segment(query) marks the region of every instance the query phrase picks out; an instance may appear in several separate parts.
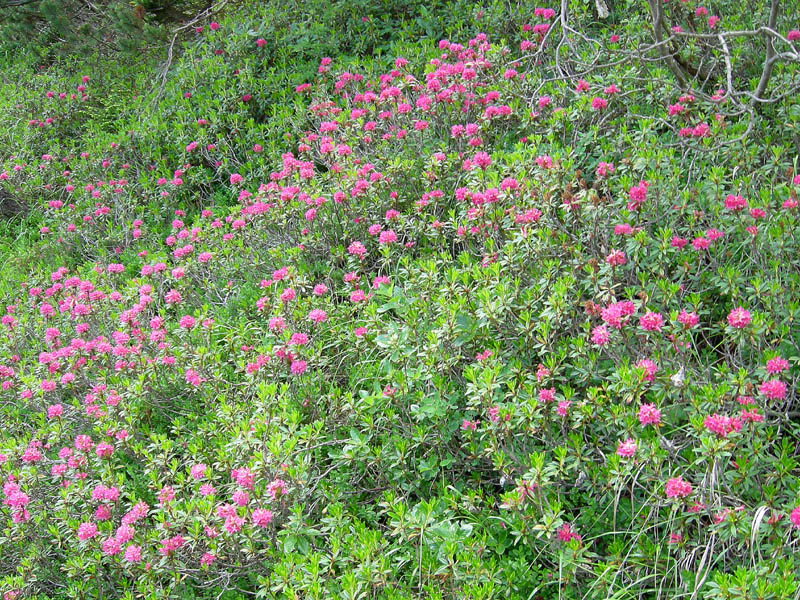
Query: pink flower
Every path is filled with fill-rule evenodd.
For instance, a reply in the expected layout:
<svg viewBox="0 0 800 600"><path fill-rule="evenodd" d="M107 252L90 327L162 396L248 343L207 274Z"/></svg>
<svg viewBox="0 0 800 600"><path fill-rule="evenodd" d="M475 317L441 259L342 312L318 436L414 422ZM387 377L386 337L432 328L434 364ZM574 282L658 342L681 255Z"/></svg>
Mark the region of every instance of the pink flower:
<svg viewBox="0 0 800 600"><path fill-rule="evenodd" d="M638 419L643 426L651 425L658 425L661 420L661 411L653 404L643 404L640 408L638 415Z"/></svg>
<svg viewBox="0 0 800 600"><path fill-rule="evenodd" d="M629 195L630 201L627 205L627 210L637 210L646 199L647 189L649 185L646 181L640 181L638 185L632 186L629 190Z"/></svg>
<svg viewBox="0 0 800 600"><path fill-rule="evenodd" d="M691 494L692 490L690 483L682 479L682 477L676 477L668 480L665 487L665 491L667 498L684 498Z"/></svg>
<svg viewBox="0 0 800 600"><path fill-rule="evenodd" d="M121 549L121 545L120 541L112 537L113 538L108 538L103 542L102 547L103 553L109 556L112 556L120 553Z"/></svg>
<svg viewBox="0 0 800 600"><path fill-rule="evenodd" d="M291 363L290 370L292 374L296 375L300 375L304 373L307 369L307 365L306 361L300 360L293 360Z"/></svg>
<svg viewBox="0 0 800 600"><path fill-rule="evenodd" d="M574 539L581 541L581 536L572 530L572 526L568 523L564 523L558 530L557 532L559 540L566 543Z"/></svg>
<svg viewBox="0 0 800 600"><path fill-rule="evenodd" d="M787 389L785 383L777 379L772 379L762 383L759 388L759 392L766 397L773 400L781 400L785 398Z"/></svg>
<svg viewBox="0 0 800 600"><path fill-rule="evenodd" d="M279 479L275 479L267 485L266 491L269 496L274 500L286 495L287 491L287 484L283 480Z"/></svg>
<svg viewBox="0 0 800 600"><path fill-rule="evenodd" d="M599 325L593 329L591 339L594 344L600 346L604 346L608 344L610 339L610 335L608 329L605 325Z"/></svg>
<svg viewBox="0 0 800 600"><path fill-rule="evenodd" d="M652 360L648 359L642 359L635 364L636 367L644 370L644 380L650 382L654 381L655 374L658 370L657 366Z"/></svg>
<svg viewBox="0 0 800 600"><path fill-rule="evenodd" d="M90 539L96 536L98 532L98 529L96 524L92 522L84 522L79 525L78 532L77 534L79 539L83 541Z"/></svg>
<svg viewBox="0 0 800 600"><path fill-rule="evenodd" d="M63 412L63 406L60 404L55 404L48 407L48 418L56 418L62 416Z"/></svg>
<svg viewBox="0 0 800 600"><path fill-rule="evenodd" d="M618 443L617 452L616 450L617 455L621 457L626 458L633 456L637 450L637 446L635 441L631 438L627 438L625 441L621 441Z"/></svg>
<svg viewBox="0 0 800 600"><path fill-rule="evenodd" d="M220 25L216 22L212 22L209 24L209 28L213 31L215 31L219 29L220 27Z"/></svg>
<svg viewBox="0 0 800 600"><path fill-rule="evenodd" d="M307 334L297 332L292 334L291 339L290 337L289 345L298 346L304 345L308 343L309 339Z"/></svg>
<svg viewBox="0 0 800 600"><path fill-rule="evenodd" d="M555 397L555 387L547 389L541 389L538 394L539 401L544 402L550 402L554 401Z"/></svg>
<svg viewBox="0 0 800 600"><path fill-rule="evenodd" d="M232 494L232 499L233 503L239 506L246 506L249 501L249 494L244 490L237 490Z"/></svg>
<svg viewBox="0 0 800 600"><path fill-rule="evenodd" d="M352 255L356 256L361 259L363 259L367 252L366 248L360 241L355 241L350 244L348 248L348 252Z"/></svg>
<svg viewBox="0 0 800 600"><path fill-rule="evenodd" d="M696 313L692 312L688 312L684 309L679 315L677 319L685 328L691 328L697 325L699 321L699 317Z"/></svg>
<svg viewBox="0 0 800 600"><path fill-rule="evenodd" d="M775 357L767 361L766 365L766 369L768 373L772 374L776 374L788 369L790 365L787 360L779 356L780 357Z"/></svg>
<svg viewBox="0 0 800 600"><path fill-rule="evenodd" d="M664 322L661 313L647 311L640 319L640 326L646 331L661 331Z"/></svg>
<svg viewBox="0 0 800 600"><path fill-rule="evenodd" d="M727 318L729 326L739 329L745 328L751 321L751 316L750 312L742 307L738 307L731 310Z"/></svg>
<svg viewBox="0 0 800 600"><path fill-rule="evenodd" d="M113 453L113 449L114 449L112 445L105 442L102 442L97 445L95 450L96 454L99 458L105 458L111 456Z"/></svg>
<svg viewBox="0 0 800 600"><path fill-rule="evenodd" d="M86 435L78 435L75 439L74 445L77 450L85 451L90 450L93 444L90 437Z"/></svg>
<svg viewBox="0 0 800 600"><path fill-rule="evenodd" d="M740 195L734 196L733 194L729 194L725 199L724 204L726 209L734 211L738 211L742 210L747 207L747 201Z"/></svg>
<svg viewBox="0 0 800 600"><path fill-rule="evenodd" d="M800 30L790 30L786 35L787 40L792 41L800 40Z"/></svg>
<svg viewBox="0 0 800 600"><path fill-rule="evenodd" d="M207 467L204 463L198 463L191 467L190 473L193 479L197 480L202 479L206 475Z"/></svg>
<svg viewBox="0 0 800 600"><path fill-rule="evenodd" d="M625 253L619 250L613 250L605 259L606 263L612 266L617 266L626 264L627 261Z"/></svg>
<svg viewBox="0 0 800 600"><path fill-rule="evenodd" d="M160 491L158 497L159 505L164 506L170 503L175 497L175 493L173 488L169 486L164 486Z"/></svg>
<svg viewBox="0 0 800 600"><path fill-rule="evenodd" d="M320 309L315 309L310 311L308 317L311 321L315 323L319 323L324 322L327 318L326 312Z"/></svg>
<svg viewBox="0 0 800 600"><path fill-rule="evenodd" d="M571 405L571 401L566 400L562 401L559 401L557 405L557 415L564 417L567 415L568 410Z"/></svg>
<svg viewBox="0 0 800 600"><path fill-rule="evenodd" d="M253 512L251 517L254 525L261 527L267 527L271 523L273 519L273 515L272 511L264 509L257 509L253 511Z"/></svg>
<svg viewBox="0 0 800 600"><path fill-rule="evenodd" d="M794 527L800 528L800 506L798 506L792 510L790 514L790 520ZM800 38L800 35L797 36Z"/></svg>
<svg viewBox="0 0 800 600"><path fill-rule="evenodd" d="M142 560L141 547L136 545L130 544L126 549L124 554L124 558L126 562L133 563L138 563Z"/></svg>
<svg viewBox="0 0 800 600"><path fill-rule="evenodd" d="M479 152L475 154L472 160L473 164L477 165L479 167L484 170L491 164L491 159L486 152Z"/></svg>
<svg viewBox="0 0 800 600"><path fill-rule="evenodd" d="M706 416L704 420L704 427L710 431L724 438L731 432L740 431L742 426L740 419L721 415L715 413L715 414Z"/></svg>
<svg viewBox="0 0 800 600"><path fill-rule="evenodd" d="M385 245L392 243L397 241L397 236L395 232L391 230L387 230L381 232L379 236L379 243Z"/></svg>
<svg viewBox="0 0 800 600"><path fill-rule="evenodd" d="M180 303L182 299L181 294L177 290L171 289L166 293L164 297L167 304L175 304Z"/></svg>
<svg viewBox="0 0 800 600"><path fill-rule="evenodd" d="M190 329L194 327L196 323L195 318L189 315L184 315L179 322L179 327L186 329Z"/></svg>
<svg viewBox="0 0 800 600"><path fill-rule="evenodd" d="M608 103L606 99L601 97L596 97L592 99L591 105L593 110L598 111L605 109L607 107Z"/></svg>

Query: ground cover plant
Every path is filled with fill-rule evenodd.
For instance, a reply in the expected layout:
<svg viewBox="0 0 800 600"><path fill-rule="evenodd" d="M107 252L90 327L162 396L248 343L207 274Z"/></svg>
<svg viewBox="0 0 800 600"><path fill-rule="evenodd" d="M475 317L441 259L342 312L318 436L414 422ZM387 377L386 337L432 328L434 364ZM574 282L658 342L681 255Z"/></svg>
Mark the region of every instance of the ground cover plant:
<svg viewBox="0 0 800 600"><path fill-rule="evenodd" d="M5 59L0 140L3 227L0 338L0 478L0 589L6 598L242 598L787 599L800 597L800 471L798 467L800 327L798 15L778 1L745 7L684 1L541 4L411 3L406 11L367 0L350 4L233 3L206 11L177 37L167 64L156 46L135 68L117 54L84 56L38 47ZM155 39L171 40L170 29L147 16Z"/></svg>

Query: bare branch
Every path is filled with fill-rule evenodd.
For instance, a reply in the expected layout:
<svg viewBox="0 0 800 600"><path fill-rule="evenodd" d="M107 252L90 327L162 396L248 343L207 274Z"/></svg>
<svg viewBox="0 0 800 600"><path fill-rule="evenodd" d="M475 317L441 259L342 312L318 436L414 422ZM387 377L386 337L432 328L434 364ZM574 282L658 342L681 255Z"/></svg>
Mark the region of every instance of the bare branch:
<svg viewBox="0 0 800 600"><path fill-rule="evenodd" d="M766 36L766 54L764 66L761 77L754 95L751 99L751 106L758 102L762 95L765 91L772 73L774 65L773 58L775 55L774 41L772 37ZM779 0L772 0L770 14L768 23L768 27L774 30L777 20L779 5Z"/></svg>

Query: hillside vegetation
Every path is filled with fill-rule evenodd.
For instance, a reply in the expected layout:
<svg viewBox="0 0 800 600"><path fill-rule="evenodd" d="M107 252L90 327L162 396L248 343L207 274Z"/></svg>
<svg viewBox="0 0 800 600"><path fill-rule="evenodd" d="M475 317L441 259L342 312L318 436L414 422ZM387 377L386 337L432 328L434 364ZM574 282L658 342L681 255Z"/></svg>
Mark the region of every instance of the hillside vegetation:
<svg viewBox="0 0 800 600"><path fill-rule="evenodd" d="M17 2L0 0L0 141L0 479L0 592L5 600L74 598L601 600L800 599L800 403L797 390L800 367L800 16L789 1L703 4L700 0L564 0L558 3L354 0L350 2Z"/></svg>

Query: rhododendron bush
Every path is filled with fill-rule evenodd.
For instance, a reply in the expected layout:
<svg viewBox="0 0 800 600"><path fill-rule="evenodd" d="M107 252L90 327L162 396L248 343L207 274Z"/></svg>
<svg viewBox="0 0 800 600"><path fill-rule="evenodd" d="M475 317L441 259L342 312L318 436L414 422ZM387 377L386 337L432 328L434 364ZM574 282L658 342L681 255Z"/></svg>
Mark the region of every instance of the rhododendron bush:
<svg viewBox="0 0 800 600"><path fill-rule="evenodd" d="M800 116L780 89L797 80L796 14L777 14L769 26L786 46L773 54L776 72L756 93L764 106L726 88L725 70L699 84L666 68L658 45L641 49L635 36L651 12L642 10L619 23L597 23L588 9L563 3L509 14L499 5L470 13L474 29L457 38L395 45L391 60L319 57L307 79L286 88L283 108L269 109L259 87L265 41L241 10L200 25L170 75L114 121L119 130L99 126L91 110L53 108L56 122L99 128L77 146L40 113L2 165L2 185L36 203L3 247L7 272L0 332L3 434L0 440L0 588L7 598L247 598L796 598L800 591L800 473L797 462L800 263L796 129ZM669 1L685 29L743 30L761 14L727 13ZM91 104L95 75L69 79ZM712 53L710 36L692 42Z"/></svg>

